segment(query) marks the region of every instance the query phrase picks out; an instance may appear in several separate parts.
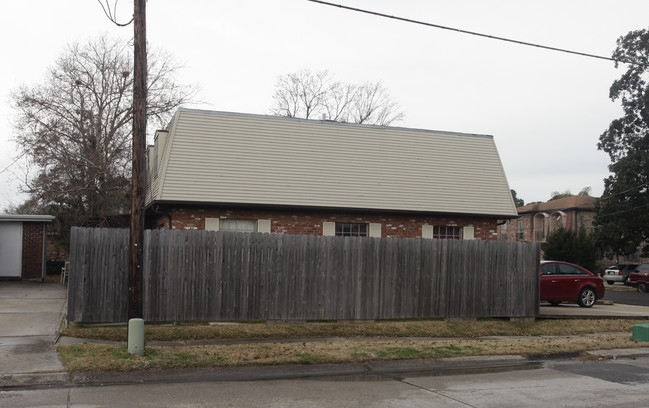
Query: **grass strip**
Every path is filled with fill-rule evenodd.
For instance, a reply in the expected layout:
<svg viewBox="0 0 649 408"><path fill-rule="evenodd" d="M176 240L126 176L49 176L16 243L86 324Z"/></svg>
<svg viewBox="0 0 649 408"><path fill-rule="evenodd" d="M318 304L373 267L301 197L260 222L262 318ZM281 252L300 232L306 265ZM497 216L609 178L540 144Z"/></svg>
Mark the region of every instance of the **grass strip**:
<svg viewBox="0 0 649 408"><path fill-rule="evenodd" d="M145 337L147 341L168 341L230 339L234 340L329 337L434 337L438 338L451 337L472 338L490 336L511 336L578 335L609 332L630 332L635 324L647 322L643 320L609 319L557 319L539 320L532 322L511 322L507 320L483 319L485 320L452 322L441 320L380 321L372 323L316 322L297 324L246 323L237 325L213 326L206 323L201 324L193 323L175 325L145 325ZM74 324L61 332L62 336L123 342L127 340L127 330L125 326L111 327L85 327Z"/></svg>
<svg viewBox="0 0 649 408"><path fill-rule="evenodd" d="M168 347L146 347L145 356L130 355L125 346L100 345L96 344L57 345L56 349L69 372L128 371L134 370L211 367L259 366L272 365L361 362L372 360L427 358L438 358L460 356L503 355L522 355L576 352L599 349L646 347L646 343L633 342L629 333L604 333L575 337L549 337L537 336L487 339L469 339L414 340L410 339L321 341L284 343L278 342L223 345Z"/></svg>

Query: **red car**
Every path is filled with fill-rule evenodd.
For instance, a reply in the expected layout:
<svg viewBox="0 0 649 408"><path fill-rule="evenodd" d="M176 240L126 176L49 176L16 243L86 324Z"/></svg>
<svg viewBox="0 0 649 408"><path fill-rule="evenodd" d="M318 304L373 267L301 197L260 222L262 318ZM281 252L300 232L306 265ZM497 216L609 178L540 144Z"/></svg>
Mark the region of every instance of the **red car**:
<svg viewBox="0 0 649 408"><path fill-rule="evenodd" d="M637 288L638 292L647 292L649 289L649 263L644 263L637 266L633 272L628 275L628 284Z"/></svg>
<svg viewBox="0 0 649 408"><path fill-rule="evenodd" d="M540 267L540 301L547 301L553 305L557 305L563 301L575 301L582 307L592 307L596 300L601 298L605 295L604 281L600 276L592 273L586 269L574 264L566 262L554 261L542 261Z"/></svg>

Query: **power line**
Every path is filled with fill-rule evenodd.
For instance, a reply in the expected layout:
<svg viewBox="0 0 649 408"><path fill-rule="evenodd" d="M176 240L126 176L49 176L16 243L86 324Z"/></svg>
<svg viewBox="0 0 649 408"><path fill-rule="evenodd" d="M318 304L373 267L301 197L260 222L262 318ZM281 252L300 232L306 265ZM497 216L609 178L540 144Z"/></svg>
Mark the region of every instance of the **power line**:
<svg viewBox="0 0 649 408"><path fill-rule="evenodd" d="M624 194L628 192L642 188L649 185L649 182L647 182L617 193L606 196L600 197L595 199L595 202L599 203L604 202L611 199ZM576 208L579 207L586 207L594 203L587 202L589 203L584 203L573 206Z"/></svg>
<svg viewBox="0 0 649 408"><path fill-rule="evenodd" d="M637 207L634 207L624 210L609 214L597 215L598 218L604 218L612 216L617 215L624 213L633 211L644 208L649 207L649 204L645 204Z"/></svg>
<svg viewBox="0 0 649 408"><path fill-rule="evenodd" d="M648 64L629 60L620 59L592 54L571 50L548 46L502 37L481 33L425 22L381 13L372 11L319 0L307 0L312 2L335 7L372 15L392 19L451 31L507 42L544 49L576 55L593 58L634 65L645 66Z"/></svg>
<svg viewBox="0 0 649 408"><path fill-rule="evenodd" d="M0 175L4 173L6 171L12 166L19 160L26 155L27 152L23 152L23 153L1 171L0 170Z"/></svg>
<svg viewBox="0 0 649 408"><path fill-rule="evenodd" d="M108 1L106 0L106 4L105 7L101 0L97 0L108 19L116 25L120 27L129 26L134 20L134 16L130 21L126 23L120 23L117 21L116 10L118 1L115 0L112 10Z"/></svg>
<svg viewBox="0 0 649 408"><path fill-rule="evenodd" d="M607 200L626 193L634 190L642 188L648 185L649 185L649 182L636 186L628 189L611 195L605 197L601 197L598 201L605 201Z"/></svg>

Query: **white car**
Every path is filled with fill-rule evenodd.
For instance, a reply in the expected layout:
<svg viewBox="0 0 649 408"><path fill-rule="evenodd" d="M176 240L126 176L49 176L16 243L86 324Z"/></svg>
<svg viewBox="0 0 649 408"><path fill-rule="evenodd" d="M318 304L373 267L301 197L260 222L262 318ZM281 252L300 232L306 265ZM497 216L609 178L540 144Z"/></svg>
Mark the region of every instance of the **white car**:
<svg viewBox="0 0 649 408"><path fill-rule="evenodd" d="M617 282L622 282L626 285L628 275L637 267L637 264L620 264L609 266L604 272L602 277L609 285L613 285Z"/></svg>

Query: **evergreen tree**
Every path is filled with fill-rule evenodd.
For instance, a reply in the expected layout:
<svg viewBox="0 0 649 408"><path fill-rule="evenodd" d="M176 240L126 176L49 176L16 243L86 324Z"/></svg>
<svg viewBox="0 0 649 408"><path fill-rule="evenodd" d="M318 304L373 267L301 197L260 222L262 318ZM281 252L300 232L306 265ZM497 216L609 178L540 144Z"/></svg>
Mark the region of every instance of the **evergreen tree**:
<svg viewBox="0 0 649 408"><path fill-rule="evenodd" d="M542 249L544 254L544 258L550 260L571 262L594 272L599 256L593 234L587 233L583 225L577 233L561 228L555 231L547 237L546 242L542 244Z"/></svg>
<svg viewBox="0 0 649 408"><path fill-rule="evenodd" d="M609 127L600 137L598 148L609 154L612 163L609 168L612 175L605 180L605 189L597 208L596 226L598 243L610 257L632 253L649 238L649 90L647 82L649 71L649 28L630 32L618 40L616 49L612 56L617 59L636 62L626 65L626 70L620 78L613 83L610 89L610 99L621 101L624 113L622 117L614 120Z"/></svg>

